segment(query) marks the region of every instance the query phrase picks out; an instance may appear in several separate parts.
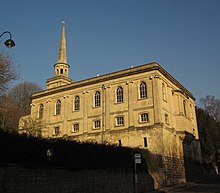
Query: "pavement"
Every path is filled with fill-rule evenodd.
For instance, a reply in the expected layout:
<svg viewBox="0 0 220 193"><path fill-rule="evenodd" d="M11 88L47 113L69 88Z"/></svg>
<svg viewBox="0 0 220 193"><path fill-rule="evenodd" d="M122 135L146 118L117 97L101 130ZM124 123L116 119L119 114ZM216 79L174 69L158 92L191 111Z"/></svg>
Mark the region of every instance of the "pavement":
<svg viewBox="0 0 220 193"><path fill-rule="evenodd" d="M211 176L205 177L204 177L197 180L193 182L189 182L176 184L163 187L153 191L147 192L150 193L166 193L173 192L183 189L193 186L204 181L210 180L216 178L216 175Z"/></svg>
<svg viewBox="0 0 220 193"><path fill-rule="evenodd" d="M195 182L185 182L187 183L183 183L167 186L159 189L155 192L153 193L165 193L174 192L178 190L179 190L192 186L196 184Z"/></svg>

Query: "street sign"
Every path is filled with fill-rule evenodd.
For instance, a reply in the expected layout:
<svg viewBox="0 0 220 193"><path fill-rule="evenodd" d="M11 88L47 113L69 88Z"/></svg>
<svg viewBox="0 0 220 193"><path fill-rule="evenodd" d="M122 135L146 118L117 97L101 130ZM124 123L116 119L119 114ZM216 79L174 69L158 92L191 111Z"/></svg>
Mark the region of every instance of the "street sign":
<svg viewBox="0 0 220 193"><path fill-rule="evenodd" d="M141 164L141 154L134 154L135 165L136 164Z"/></svg>

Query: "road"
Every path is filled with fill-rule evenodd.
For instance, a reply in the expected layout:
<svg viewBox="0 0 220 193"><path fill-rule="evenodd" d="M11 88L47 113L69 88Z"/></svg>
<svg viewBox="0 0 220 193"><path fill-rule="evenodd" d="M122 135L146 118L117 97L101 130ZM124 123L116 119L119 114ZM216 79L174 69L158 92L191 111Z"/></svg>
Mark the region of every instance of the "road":
<svg viewBox="0 0 220 193"><path fill-rule="evenodd" d="M181 188L176 189L169 191L165 191L168 193L174 192L177 193L220 193L220 175L213 177L204 181L191 184L188 186Z"/></svg>

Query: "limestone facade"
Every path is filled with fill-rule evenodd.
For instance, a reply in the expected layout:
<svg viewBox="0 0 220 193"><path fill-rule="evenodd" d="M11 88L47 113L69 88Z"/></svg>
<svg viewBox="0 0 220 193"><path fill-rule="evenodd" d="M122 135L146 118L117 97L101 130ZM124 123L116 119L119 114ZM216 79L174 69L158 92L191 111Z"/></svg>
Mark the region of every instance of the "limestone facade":
<svg viewBox="0 0 220 193"><path fill-rule="evenodd" d="M66 47L65 42L65 32L63 23L61 40L57 63L54 66L54 77L50 78L46 81L47 89L32 95L31 114L20 119L19 128L19 133L29 132L25 125L30 118L37 122L41 122L43 126L38 127L42 137L51 138L59 138L63 137L81 141L96 141L100 143L112 143L124 146L147 148L153 153L168 156L173 156L183 159L184 150L182 145L185 139L191 139L190 144L193 147L199 147L198 140L199 140L195 110L195 99L192 94L160 65L155 62L150 63L128 68L123 70L79 81L72 81L68 76L69 65L67 64L65 51ZM192 148L189 155L198 160L200 159L199 149Z"/></svg>

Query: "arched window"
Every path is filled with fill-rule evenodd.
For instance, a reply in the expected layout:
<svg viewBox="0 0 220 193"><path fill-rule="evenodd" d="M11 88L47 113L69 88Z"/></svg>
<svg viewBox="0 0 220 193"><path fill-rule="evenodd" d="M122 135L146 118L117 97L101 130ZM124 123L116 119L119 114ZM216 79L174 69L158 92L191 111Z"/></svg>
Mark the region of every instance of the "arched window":
<svg viewBox="0 0 220 193"><path fill-rule="evenodd" d="M100 107L101 105L101 103L100 92L98 91L97 90L94 96L94 106L96 107Z"/></svg>
<svg viewBox="0 0 220 193"><path fill-rule="evenodd" d="M44 105L42 104L40 104L39 109L39 118L42 118L43 117Z"/></svg>
<svg viewBox="0 0 220 193"><path fill-rule="evenodd" d="M60 71L60 74L63 74L63 69L61 67Z"/></svg>
<svg viewBox="0 0 220 193"><path fill-rule="evenodd" d="M117 103L119 103L123 102L123 89L120 85L117 89L116 93L117 99Z"/></svg>
<svg viewBox="0 0 220 193"><path fill-rule="evenodd" d="M61 113L61 101L59 100L57 100L56 105L55 113L56 115L60 115Z"/></svg>
<svg viewBox="0 0 220 193"><path fill-rule="evenodd" d="M140 99L148 98L147 97L147 86L145 82L141 82L140 87Z"/></svg>
<svg viewBox="0 0 220 193"><path fill-rule="evenodd" d="M74 100L74 109L75 111L79 111L80 109L80 97L78 96L76 96Z"/></svg>

